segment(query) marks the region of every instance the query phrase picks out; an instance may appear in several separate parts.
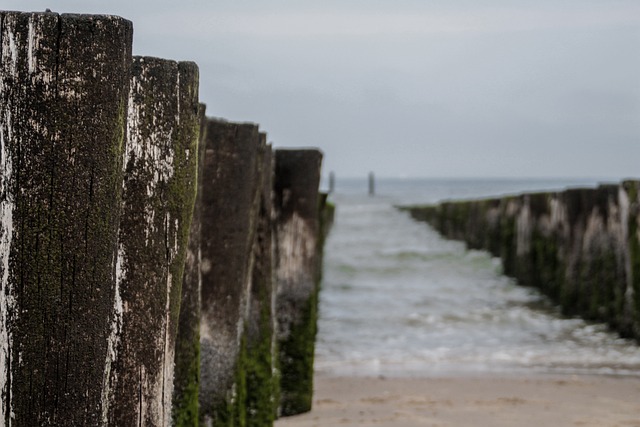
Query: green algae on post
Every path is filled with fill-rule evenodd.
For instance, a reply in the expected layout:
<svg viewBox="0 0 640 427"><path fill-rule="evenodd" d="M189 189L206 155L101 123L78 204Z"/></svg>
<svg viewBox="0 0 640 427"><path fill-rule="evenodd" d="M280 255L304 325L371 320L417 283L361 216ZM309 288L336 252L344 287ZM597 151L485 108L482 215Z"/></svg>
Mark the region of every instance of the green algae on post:
<svg viewBox="0 0 640 427"><path fill-rule="evenodd" d="M200 422L228 422L244 415L244 411L237 409L235 405L245 405L244 396L246 391L245 372L238 366L245 356L245 324L248 304L257 216L260 179L259 156L260 137L257 125L232 123L221 120L207 119L205 161L203 173L204 187L202 198L202 234L201 238L202 276L201 360L200 407Z"/></svg>
<svg viewBox="0 0 640 427"><path fill-rule="evenodd" d="M280 388L280 415L292 415L310 410L313 391L313 361L317 323L317 295L319 287L321 259L318 252L320 236L318 184L319 185L322 154L316 150L276 150L275 167L275 203L277 214L277 263L276 267L278 332L279 360L281 381Z"/></svg>
<svg viewBox="0 0 640 427"><path fill-rule="evenodd" d="M201 266L200 262L201 210L201 200L203 188L202 172L204 164L204 154L206 131L205 104L200 104L198 116L198 149L197 190L184 269L178 328L176 340L173 403L173 425L177 427L190 426L197 426L199 421L199 409L200 349L200 302Z"/></svg>
<svg viewBox="0 0 640 427"><path fill-rule="evenodd" d="M274 258L273 189L273 179L274 169L272 147L266 143L266 134L260 133L260 159L258 163L260 182L257 204L258 215L255 225L255 236L253 244L250 298L246 326L246 357L244 362L246 387L246 425L253 427L267 426L272 424L276 416L279 384L276 373L275 308Z"/></svg>
<svg viewBox="0 0 640 427"><path fill-rule="evenodd" d="M135 419L149 425L166 425L172 416L175 341L187 244L196 192L198 101L197 97L198 75L196 64L137 56L133 61L125 158L125 174L118 254L117 284L122 303L121 328L115 349L115 358L111 377L113 401L108 416L109 424L122 425Z"/></svg>

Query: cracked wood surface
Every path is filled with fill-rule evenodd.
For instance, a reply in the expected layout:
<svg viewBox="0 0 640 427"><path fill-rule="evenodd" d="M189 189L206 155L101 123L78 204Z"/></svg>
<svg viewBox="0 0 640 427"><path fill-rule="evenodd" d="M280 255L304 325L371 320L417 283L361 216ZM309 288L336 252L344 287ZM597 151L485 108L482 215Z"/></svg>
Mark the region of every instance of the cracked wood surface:
<svg viewBox="0 0 640 427"><path fill-rule="evenodd" d="M123 206L119 235L117 280L119 296L122 301L121 324L111 378L112 400L108 422L113 425L132 425L134 419L139 426L170 426L174 373L174 353L184 264L196 190L197 146L199 132L198 119L198 77L196 64L136 56L133 61L127 124L127 137L124 160Z"/></svg>
<svg viewBox="0 0 640 427"><path fill-rule="evenodd" d="M103 390L114 297L114 270L122 172L121 158L131 56L132 23L119 17L36 13L1 12L0 16L2 53L0 73L0 115L2 191L0 197L2 216L2 293L0 307L4 330L0 332L2 407L0 425L99 425L103 408Z"/></svg>

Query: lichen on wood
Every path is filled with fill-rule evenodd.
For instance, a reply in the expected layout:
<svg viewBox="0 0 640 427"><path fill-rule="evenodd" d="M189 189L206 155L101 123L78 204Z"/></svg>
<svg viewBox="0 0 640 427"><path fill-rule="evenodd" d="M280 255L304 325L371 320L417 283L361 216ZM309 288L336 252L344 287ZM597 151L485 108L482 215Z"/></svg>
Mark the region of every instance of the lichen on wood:
<svg viewBox="0 0 640 427"><path fill-rule="evenodd" d="M198 126L198 72L195 64L145 57L134 57L128 106L127 135L124 162L123 202L118 245L118 285L123 308L111 379L112 387L109 424L124 425L136 419L142 425L167 426L171 424L174 368L174 357L184 264L196 190Z"/></svg>
<svg viewBox="0 0 640 427"><path fill-rule="evenodd" d="M109 339L114 311L116 242L122 181L122 148L131 59L132 24L120 17L39 13L0 12L2 56L0 68L0 152L2 168L0 195L2 262L2 287L0 344L2 403L0 425L99 425L103 422L105 377L110 368Z"/></svg>
<svg viewBox="0 0 640 427"><path fill-rule="evenodd" d="M202 171L203 173L206 132L205 104L201 104L199 112L198 168L197 173L197 193L189 237L189 242L186 256L182 287L182 292L175 355L175 371L173 405L173 425L177 427L190 426L197 426L199 422L199 403L198 399L200 382L200 342L201 270L200 256L201 216L201 200L203 188Z"/></svg>

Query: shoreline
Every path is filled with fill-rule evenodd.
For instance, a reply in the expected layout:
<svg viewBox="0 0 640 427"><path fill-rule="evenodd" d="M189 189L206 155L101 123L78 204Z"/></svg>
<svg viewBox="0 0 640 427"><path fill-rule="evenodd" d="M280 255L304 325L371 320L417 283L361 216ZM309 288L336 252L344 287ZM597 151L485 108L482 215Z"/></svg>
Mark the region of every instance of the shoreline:
<svg viewBox="0 0 640 427"><path fill-rule="evenodd" d="M416 377L382 377L315 375L313 410L308 413L275 421L275 427L367 426L392 427L435 426L537 427L546 426L640 427L640 376L550 374L481 374Z"/></svg>

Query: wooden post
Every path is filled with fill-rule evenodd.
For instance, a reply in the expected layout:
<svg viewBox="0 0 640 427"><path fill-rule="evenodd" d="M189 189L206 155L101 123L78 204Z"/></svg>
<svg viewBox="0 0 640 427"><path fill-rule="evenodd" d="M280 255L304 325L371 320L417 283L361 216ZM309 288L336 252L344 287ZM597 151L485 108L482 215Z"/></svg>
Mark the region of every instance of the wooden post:
<svg viewBox="0 0 640 427"><path fill-rule="evenodd" d="M329 177L329 185L328 194L331 194L335 192L335 176L334 172L330 172Z"/></svg>
<svg viewBox="0 0 640 427"><path fill-rule="evenodd" d="M277 406L276 398L279 384L273 374L276 360L275 347L275 289L273 277L274 267L273 247L274 243L273 202L273 180L274 166L271 146L266 144L266 134L261 134L259 170L260 183L258 203L258 212L252 257L251 284L248 316L246 330L247 353L245 362L247 395L246 400L246 427L261 427L271 425L276 416Z"/></svg>
<svg viewBox="0 0 640 427"><path fill-rule="evenodd" d="M199 408L200 348L201 280L200 246L201 242L201 210L203 186L202 174L203 170L206 135L206 128L205 105L200 103L199 117L200 129L198 157L197 194L189 237L189 241L184 270L178 334L176 339L175 370L173 406L173 425L177 427L186 426L197 426L199 421Z"/></svg>
<svg viewBox="0 0 640 427"><path fill-rule="evenodd" d="M621 316L621 327L622 333L626 336L633 336L640 342L640 222L640 181L636 180L627 180L622 183L620 198L628 203L628 207L623 209L623 216L626 216L626 224L627 252L624 260L627 279L626 280L626 287Z"/></svg>
<svg viewBox="0 0 640 427"><path fill-rule="evenodd" d="M133 63L128 112L124 189L117 264L117 284L122 306L121 316L122 328L116 347L116 355L111 378L113 403L109 415L109 425L129 425L170 426L172 417L171 410L174 369L174 355L184 264L196 190L198 126L198 70L195 64L136 56Z"/></svg>
<svg viewBox="0 0 640 427"><path fill-rule="evenodd" d="M201 422L216 425L244 425L246 418L246 378L242 363L246 346L245 327L249 298L251 264L260 184L258 169L260 139L257 125L232 123L209 119L207 126L207 137L203 178L202 213L202 240L201 244L202 268L201 370L200 402Z"/></svg>
<svg viewBox="0 0 640 427"><path fill-rule="evenodd" d="M274 183L277 233L277 304L279 359L281 370L281 415L293 415L310 410L313 391L313 361L315 344L317 313L317 298L320 274L319 244L320 240L318 191L322 154L317 150L276 150Z"/></svg>
<svg viewBox="0 0 640 427"><path fill-rule="evenodd" d="M111 364L115 291L115 266L122 183L122 159L131 59L132 23L119 17L38 13L0 12L0 39L2 59L0 63L0 260L0 386L2 397L0 408L0 425L102 425L108 406L108 381Z"/></svg>

